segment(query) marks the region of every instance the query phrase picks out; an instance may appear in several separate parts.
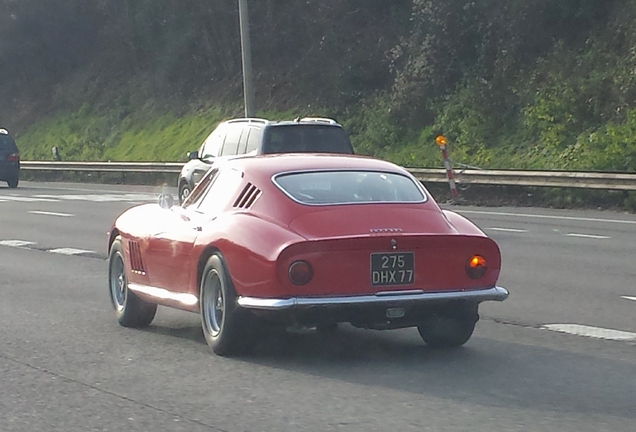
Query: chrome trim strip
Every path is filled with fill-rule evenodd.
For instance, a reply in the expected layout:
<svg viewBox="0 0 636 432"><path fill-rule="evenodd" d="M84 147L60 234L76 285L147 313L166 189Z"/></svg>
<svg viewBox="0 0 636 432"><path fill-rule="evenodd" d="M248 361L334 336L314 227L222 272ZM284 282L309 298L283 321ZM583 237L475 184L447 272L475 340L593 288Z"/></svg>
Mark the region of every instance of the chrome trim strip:
<svg viewBox="0 0 636 432"><path fill-rule="evenodd" d="M408 296L415 295L423 294L426 292L422 290L403 290L401 291L384 291L378 292L374 295L380 297L387 296L408 295L410 295Z"/></svg>
<svg viewBox="0 0 636 432"><path fill-rule="evenodd" d="M145 294L158 299L175 301L187 306L195 306L198 302L198 298L192 294L171 292L165 289L134 283L128 283L128 288L136 292Z"/></svg>
<svg viewBox="0 0 636 432"><path fill-rule="evenodd" d="M317 306L324 306L375 305L399 303L410 303L414 304L441 301L461 300L484 301L504 301L509 295L508 290L502 287L496 286L491 288L476 290L444 292L426 292L419 290L387 292L381 292L374 295L347 296L337 297L311 297L273 298L239 297L237 301L238 305L248 309L271 310L282 310L296 308L305 308Z"/></svg>

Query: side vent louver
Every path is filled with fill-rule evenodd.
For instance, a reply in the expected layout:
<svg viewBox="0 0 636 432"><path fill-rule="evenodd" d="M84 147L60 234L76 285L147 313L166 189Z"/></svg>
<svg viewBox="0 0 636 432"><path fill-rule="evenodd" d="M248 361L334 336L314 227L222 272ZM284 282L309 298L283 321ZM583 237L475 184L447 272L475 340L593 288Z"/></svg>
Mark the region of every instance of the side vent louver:
<svg viewBox="0 0 636 432"><path fill-rule="evenodd" d="M145 275L146 273L141 254L140 243L131 241L129 243L130 263L132 272L138 274Z"/></svg>
<svg viewBox="0 0 636 432"><path fill-rule="evenodd" d="M250 183L248 183L240 194L237 198L233 205L233 207L237 208L248 209L252 206L261 195L261 191L257 187Z"/></svg>

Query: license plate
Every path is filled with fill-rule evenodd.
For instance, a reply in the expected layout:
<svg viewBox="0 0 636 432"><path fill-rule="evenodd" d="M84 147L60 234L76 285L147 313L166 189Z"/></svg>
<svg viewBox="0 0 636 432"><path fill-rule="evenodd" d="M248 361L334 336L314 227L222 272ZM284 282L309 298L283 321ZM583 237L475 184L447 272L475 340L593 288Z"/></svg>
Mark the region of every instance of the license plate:
<svg viewBox="0 0 636 432"><path fill-rule="evenodd" d="M398 253L371 253L371 286L409 285L414 283L414 253L410 252L402 252Z"/></svg>

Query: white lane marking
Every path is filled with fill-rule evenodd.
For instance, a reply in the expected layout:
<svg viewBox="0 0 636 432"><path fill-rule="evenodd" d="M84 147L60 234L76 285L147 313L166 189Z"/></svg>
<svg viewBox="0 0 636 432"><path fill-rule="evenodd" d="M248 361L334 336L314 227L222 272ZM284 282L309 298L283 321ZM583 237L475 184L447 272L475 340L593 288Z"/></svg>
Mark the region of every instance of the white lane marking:
<svg viewBox="0 0 636 432"><path fill-rule="evenodd" d="M609 239L612 237L607 236L597 235L585 234L571 233L567 233L566 236L582 238L599 239Z"/></svg>
<svg viewBox="0 0 636 432"><path fill-rule="evenodd" d="M116 194L137 193L153 193L154 189L151 191L141 191L134 192L122 190L114 190L96 189L86 188L64 187L60 187L56 186L52 187L38 185L33 188L36 189L57 191L66 191L96 193ZM170 191L171 187L169 186L163 186Z"/></svg>
<svg viewBox="0 0 636 432"><path fill-rule="evenodd" d="M158 195L144 194L91 194L87 195L36 195L35 197L47 199L50 198L54 198L58 200L79 201L102 202L119 202L144 201L156 201Z"/></svg>
<svg viewBox="0 0 636 432"><path fill-rule="evenodd" d="M5 246L24 249L45 251L47 252L71 256L76 255L96 255L94 251L72 248L57 248L48 250L36 248L37 243L29 241L19 240L0 240L0 246Z"/></svg>
<svg viewBox="0 0 636 432"><path fill-rule="evenodd" d="M58 199L48 198L26 197L16 196L7 196L1 195L0 199L5 201L26 202L59 202L59 200Z"/></svg>
<svg viewBox="0 0 636 432"><path fill-rule="evenodd" d="M520 233L525 233L529 231L527 230L519 229L503 228L495 227L491 227L493 228L488 228L489 230L505 232Z"/></svg>
<svg viewBox="0 0 636 432"><path fill-rule="evenodd" d="M59 248L55 249L52 249L48 251L48 252L66 255L74 255L89 254L93 254L94 252L87 250L78 249L72 248Z"/></svg>
<svg viewBox="0 0 636 432"><path fill-rule="evenodd" d="M36 245L36 243L34 242L19 240L3 240L5 241L0 241L0 245L2 246L6 246L20 248L24 248Z"/></svg>
<svg viewBox="0 0 636 432"><path fill-rule="evenodd" d="M74 214L62 213L43 211L28 211L28 213L40 215L54 216L63 217L71 217L75 216Z"/></svg>
<svg viewBox="0 0 636 432"><path fill-rule="evenodd" d="M608 340L621 341L627 341L636 340L636 333L622 331L589 326L574 324L549 324L542 326L542 328L553 331L562 333Z"/></svg>
<svg viewBox="0 0 636 432"><path fill-rule="evenodd" d="M459 210L458 208L457 212L460 213L476 214L487 215L508 216L532 218L546 219L569 220L577 221L600 222L606 223L629 224L636 225L636 221L612 219L592 218L545 215L538 215L518 213L498 212L477 211L471 210Z"/></svg>
<svg viewBox="0 0 636 432"><path fill-rule="evenodd" d="M621 298L628 300L636 301L636 297L628 296L621 296Z"/></svg>

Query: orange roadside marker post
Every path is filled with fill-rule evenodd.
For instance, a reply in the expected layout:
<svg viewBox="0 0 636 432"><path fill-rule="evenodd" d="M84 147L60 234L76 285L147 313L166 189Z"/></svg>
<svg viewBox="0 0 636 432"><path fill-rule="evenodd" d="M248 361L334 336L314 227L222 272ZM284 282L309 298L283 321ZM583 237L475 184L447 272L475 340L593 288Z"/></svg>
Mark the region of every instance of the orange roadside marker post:
<svg viewBox="0 0 636 432"><path fill-rule="evenodd" d="M447 140L444 135L440 135L436 137L435 141L441 150L445 169L446 169L446 173L449 184L451 195L453 199L457 198L458 194L454 178L453 177L453 173L449 158L448 159L447 144Z"/></svg>

